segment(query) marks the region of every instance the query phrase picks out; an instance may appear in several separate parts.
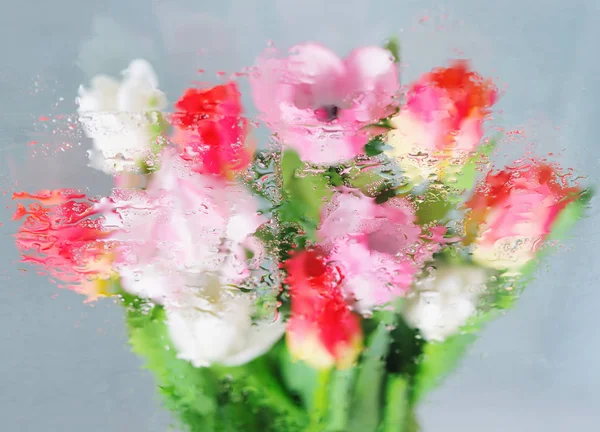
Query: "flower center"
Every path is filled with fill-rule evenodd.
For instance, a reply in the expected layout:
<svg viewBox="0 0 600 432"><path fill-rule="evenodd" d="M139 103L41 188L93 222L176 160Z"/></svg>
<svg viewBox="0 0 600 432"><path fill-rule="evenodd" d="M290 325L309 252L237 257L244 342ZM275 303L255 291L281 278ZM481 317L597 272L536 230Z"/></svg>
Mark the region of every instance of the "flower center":
<svg viewBox="0 0 600 432"><path fill-rule="evenodd" d="M327 122L331 122L337 119L339 115L340 109L337 105L327 105L315 110L315 112L319 121Z"/></svg>

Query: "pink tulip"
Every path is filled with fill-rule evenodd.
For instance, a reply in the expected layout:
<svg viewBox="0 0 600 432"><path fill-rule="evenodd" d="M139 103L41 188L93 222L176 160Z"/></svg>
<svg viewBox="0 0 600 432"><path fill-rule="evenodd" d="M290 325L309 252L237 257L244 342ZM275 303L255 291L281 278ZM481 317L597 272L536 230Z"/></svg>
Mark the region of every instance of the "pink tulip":
<svg viewBox="0 0 600 432"><path fill-rule="evenodd" d="M12 220L24 220L15 236L15 243L21 254L22 262L35 263L63 286L88 296L89 301L99 297L111 294L110 286L113 273L112 266L113 246L109 240L111 232L103 228L96 217L101 211L98 204L79 192L62 189L61 190L43 191L37 194L17 193L13 194L13 200L31 199L35 201L26 207L19 203Z"/></svg>
<svg viewBox="0 0 600 432"><path fill-rule="evenodd" d="M552 226L557 217L567 204L575 199L580 191L578 187L570 187L566 182L566 178L559 173L555 167L533 160L519 162L495 174L489 173L486 178L466 205L471 211L467 219L468 242L472 241L474 259L495 268L516 270L534 257L542 242L550 232Z"/></svg>
<svg viewBox="0 0 600 432"><path fill-rule="evenodd" d="M406 96L406 102L399 113L390 121L395 128L387 134L389 143L394 148L388 153L396 158L408 176L415 180L426 178L440 169L444 161L450 162L459 159L463 159L475 150L480 143L483 135L483 121L489 116L491 107L497 99L497 89L490 80L485 80L478 74L470 70L468 63L464 61L455 61L449 68L438 68L424 75L416 82L412 84Z"/></svg>
<svg viewBox="0 0 600 432"><path fill-rule="evenodd" d="M266 52L259 60L255 71L251 77L252 92L256 106L262 113L265 121L283 143L296 151L304 161L319 164L334 164L351 159L361 153L371 134L364 127L377 121L393 112L394 98L399 89L397 69L390 52L382 48L372 46L355 49L343 60L326 47L313 43L308 43L291 48L289 57L277 58L272 51Z"/></svg>
<svg viewBox="0 0 600 432"><path fill-rule="evenodd" d="M132 292L152 298L158 301L174 300L170 297L186 294L186 286L195 286L190 280L201 278L201 274L218 274L222 285L241 283L249 274L246 256L247 249L257 252L258 243L249 237L264 220L257 212L257 204L252 196L240 186L230 184L221 178L195 172L193 163L178 156L174 150L166 150L161 154L160 167L146 191L125 190L115 191L112 198L114 202L112 216L107 216L106 224L111 224L119 229L113 238L121 243L121 257L118 265L124 287ZM155 284L144 280L149 273Z"/></svg>
<svg viewBox="0 0 600 432"><path fill-rule="evenodd" d="M342 288L350 301L357 301L356 308L362 311L367 311L378 305L383 305L407 293L416 275L425 263L439 247L439 237L430 242L423 234L421 228L417 225L413 207L409 201L403 198L393 198L381 205L376 204L374 199L349 193L341 193L333 198L331 205L324 213L321 226L318 232L322 246L329 250L330 259L338 264L346 278Z"/></svg>

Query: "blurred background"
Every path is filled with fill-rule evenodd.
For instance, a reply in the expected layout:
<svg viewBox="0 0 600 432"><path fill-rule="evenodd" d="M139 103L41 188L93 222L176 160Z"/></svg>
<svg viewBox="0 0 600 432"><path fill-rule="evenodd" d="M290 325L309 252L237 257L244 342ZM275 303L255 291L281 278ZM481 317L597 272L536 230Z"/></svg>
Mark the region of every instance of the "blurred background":
<svg viewBox="0 0 600 432"><path fill-rule="evenodd" d="M283 49L297 43L316 39L343 55L359 44L382 44L390 35L401 40L403 62L402 81L407 84L418 75L453 58L468 58L484 76L492 76L503 91L494 120L508 131L524 131L506 141L497 158L513 159L533 148L540 156L550 152L565 166L588 176L582 183L596 185L600 175L600 150L595 123L600 116L600 60L596 43L600 38L600 3L596 0L501 0L377 0L219 0L105 0L101 2L66 0L27 0L5 4L0 19L0 195L0 384L0 418L1 430L31 432L167 431L172 419L162 408L149 373L140 369L140 361L129 352L121 309L109 300L84 305L82 296L57 288L32 268L21 265L11 237L18 225L10 221L12 191L65 187L88 188L91 194L108 194L112 179L87 167L86 150L90 144L75 121L77 87L99 73L118 75L134 57L150 60L171 103L178 98L185 88L198 81L219 82L216 73L242 71L271 42ZM419 410L424 432L539 431L550 432L597 430L600 400L600 346L598 312L600 303L598 243L600 239L598 206L594 205L587 219L579 223L572 236L543 266L515 309L487 327L457 372Z"/></svg>

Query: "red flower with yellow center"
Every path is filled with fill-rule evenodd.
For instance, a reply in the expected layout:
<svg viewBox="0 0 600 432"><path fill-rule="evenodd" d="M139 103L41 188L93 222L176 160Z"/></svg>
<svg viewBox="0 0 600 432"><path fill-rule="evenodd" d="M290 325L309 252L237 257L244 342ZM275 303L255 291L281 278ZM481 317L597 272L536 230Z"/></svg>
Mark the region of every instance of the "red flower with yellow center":
<svg viewBox="0 0 600 432"><path fill-rule="evenodd" d="M349 367L354 363L362 349L363 337L359 316L352 312L344 300L340 286L344 279L338 268L329 263L324 252L318 249L309 249L296 254L286 262L288 277L286 281L290 288L291 300L291 316L287 324L287 343L293 357L305 361L313 367L322 369L334 366L341 368Z"/></svg>

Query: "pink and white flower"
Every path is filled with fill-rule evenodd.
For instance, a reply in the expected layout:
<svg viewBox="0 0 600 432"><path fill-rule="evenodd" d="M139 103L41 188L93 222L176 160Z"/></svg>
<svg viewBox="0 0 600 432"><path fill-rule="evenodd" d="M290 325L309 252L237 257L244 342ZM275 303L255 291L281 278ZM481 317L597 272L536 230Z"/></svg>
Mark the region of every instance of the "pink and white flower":
<svg viewBox="0 0 600 432"><path fill-rule="evenodd" d="M240 186L228 184L220 179L194 172L190 163L179 157L174 149L165 151L161 158L161 168L155 175L146 191L116 191L113 197L119 221L124 224L115 238L123 243L121 269L124 287L140 294L135 286L140 286L143 291L148 284L137 284L135 273L131 279L127 276L127 269L149 266L165 274L168 279L177 278L182 274L216 272L220 274L223 284L238 284L250 274L245 261L245 247L255 247L248 238L264 220L258 213L256 200ZM164 284L165 296L172 300L178 288L177 284Z"/></svg>
<svg viewBox="0 0 600 432"><path fill-rule="evenodd" d="M200 174L193 169L193 163L178 156L176 149L167 149L161 155L160 166L146 191L120 190L113 194L111 207L104 224L117 231L111 238L119 243L119 259L114 265L120 275L123 288L136 295L164 305L167 313L167 324L179 356L198 366L206 366L214 362L231 365L247 361L268 349L284 333L284 326L279 321L263 320L253 325L251 317L254 311L254 294L239 289L245 283L255 270L263 252L261 243L252 236L264 219L258 212L254 197L238 185L230 184L218 177ZM253 259L247 259L247 251L252 251ZM220 348L208 350L210 346Z"/></svg>
<svg viewBox="0 0 600 432"><path fill-rule="evenodd" d="M423 75L418 81L412 84L406 96L406 102L400 111L391 121L393 128L387 135L388 143L393 147L387 153L397 160L407 177L417 183L427 179L432 174L444 174L444 168L448 168L453 164L461 165L466 161L466 157L474 151L480 143L483 135L483 122L489 115L489 110L497 98L497 89L490 80L485 80L471 69L466 61L456 61L449 67L436 69Z"/></svg>
<svg viewBox="0 0 600 432"><path fill-rule="evenodd" d="M376 204L374 199L351 193L341 193L333 197L331 204L325 211L318 233L322 245L329 250L329 258L338 264L345 276L343 290L351 302L356 301L355 307L361 311L367 311L376 306L383 305L407 293L416 275L425 263L439 247L439 243L427 241L416 221L412 204L404 198L393 198L380 205Z"/></svg>
<svg viewBox="0 0 600 432"><path fill-rule="evenodd" d="M326 47L315 43L308 43L292 47L289 57L281 58L276 56L276 52L269 50L259 59L255 70L250 79L254 101L258 109L262 112L264 121L272 128L284 145L296 150L304 161L319 164L334 164L351 159L362 153L370 135L365 126L375 123L392 112L396 94L399 90L398 72L391 53L385 49L373 46L355 49L343 60Z"/></svg>
<svg viewBox="0 0 600 432"><path fill-rule="evenodd" d="M550 232L553 224L566 205L576 199L581 189L567 185L567 178L551 165L532 160L518 162L497 173L489 173L466 205L470 211L466 220L467 242L473 244L473 258L478 262L497 269L515 271L534 258L543 241Z"/></svg>

